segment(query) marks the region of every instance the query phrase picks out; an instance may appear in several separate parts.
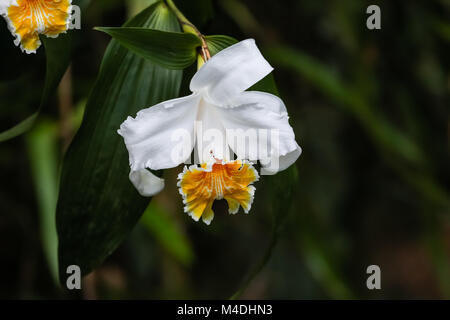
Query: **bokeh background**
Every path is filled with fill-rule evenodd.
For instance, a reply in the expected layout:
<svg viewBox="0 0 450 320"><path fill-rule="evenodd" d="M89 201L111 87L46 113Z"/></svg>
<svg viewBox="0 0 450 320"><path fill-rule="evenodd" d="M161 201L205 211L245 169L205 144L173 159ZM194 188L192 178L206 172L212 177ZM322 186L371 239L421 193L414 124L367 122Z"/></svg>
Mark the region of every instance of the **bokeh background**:
<svg viewBox="0 0 450 320"><path fill-rule="evenodd" d="M176 187L176 177L181 168L166 171L167 188L155 198L127 240L94 272L83 281L83 291L72 294L59 290L56 280L54 211L58 189L58 177L63 154L81 121L84 106L110 37L91 29L95 26L118 26L153 1L94 0L82 15L82 30L78 31L72 64L49 105L45 106L37 124L25 135L0 144L0 298L15 299L97 299L165 298L202 299L227 298L243 287L246 278L267 260L266 264L243 292L242 298L307 299L450 298L449 121L450 65L450 0L412 1L314 0L213 0L177 1L180 8L205 34L226 34L238 39L255 38L263 53L275 69L274 74L281 97L285 100L298 141L305 151L296 164L298 181L291 204L273 213L274 202L283 202L283 195L271 193L271 179L263 177L258 183L254 206L249 215L228 216L222 203L216 203L216 217L210 227L194 222L182 211L182 202ZM37 55L25 56L14 46L4 21L0 18L0 129L5 130L34 112L39 104L45 72L45 56L42 48ZM382 289L370 291L366 286L366 267L373 264L381 266ZM382 14L382 30L368 30L366 9L369 4L379 4ZM273 238L274 215L283 219ZM269 260L264 256L273 244Z"/></svg>

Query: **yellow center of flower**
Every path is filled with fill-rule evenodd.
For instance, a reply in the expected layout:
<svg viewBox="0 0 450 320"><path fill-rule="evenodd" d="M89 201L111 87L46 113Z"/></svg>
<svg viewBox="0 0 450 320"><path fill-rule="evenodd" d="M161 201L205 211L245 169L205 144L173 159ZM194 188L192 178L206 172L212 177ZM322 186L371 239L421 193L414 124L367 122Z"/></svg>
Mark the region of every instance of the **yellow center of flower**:
<svg viewBox="0 0 450 320"><path fill-rule="evenodd" d="M179 175L179 186L185 205L185 210L194 220L198 221L201 216L205 223L209 224L214 217L214 213L212 207L214 201L220 199L225 199L229 207L229 213L234 214L238 212L240 205L246 213L250 210L255 189L251 184L259 179L258 174L251 164L247 162L238 160L224 163L218 161L210 166L203 164L199 167L192 165L189 169L185 168L183 172Z"/></svg>
<svg viewBox="0 0 450 320"><path fill-rule="evenodd" d="M66 31L68 27L68 21L70 13L71 0L17 0L17 5L11 5L7 11L7 17L13 32L18 38L21 44L22 49L28 52L35 52L40 45L39 34L44 34L50 37L55 37L59 34Z"/></svg>

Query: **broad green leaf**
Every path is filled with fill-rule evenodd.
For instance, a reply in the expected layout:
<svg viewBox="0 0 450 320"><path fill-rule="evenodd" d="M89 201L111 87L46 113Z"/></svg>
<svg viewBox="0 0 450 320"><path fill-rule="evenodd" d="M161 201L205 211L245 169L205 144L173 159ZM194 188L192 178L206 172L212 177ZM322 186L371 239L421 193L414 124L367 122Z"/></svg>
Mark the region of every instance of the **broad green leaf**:
<svg viewBox="0 0 450 320"><path fill-rule="evenodd" d="M212 35L208 36L205 36L205 40L212 56L219 52L220 51L238 42L235 38L229 36L221 35Z"/></svg>
<svg viewBox="0 0 450 320"><path fill-rule="evenodd" d="M79 265L84 276L100 264L122 241L129 233L138 221L148 204L149 199L140 196L129 180L129 163L128 154L122 138L116 132L122 122L129 116L133 116L141 109L178 96L182 75L182 70L168 70L130 52L116 41L112 40L104 56L97 79L87 103L83 122L65 156L62 172L56 218L59 243L59 267L60 281L65 282L67 265ZM161 1L151 6L124 25L128 27L143 27L175 32L180 30L178 21Z"/></svg>
<svg viewBox="0 0 450 320"><path fill-rule="evenodd" d="M270 93L279 96L279 92L275 82L275 79L273 73L271 73L265 77L257 83L247 90L252 91L260 91Z"/></svg>
<svg viewBox="0 0 450 320"><path fill-rule="evenodd" d="M115 27L98 27L94 29L107 33L122 45L136 54L164 67L171 69L183 69L191 65L196 59L196 48L202 45L199 38L191 34L178 32L169 32L145 28L131 27L113 28Z"/></svg>
<svg viewBox="0 0 450 320"><path fill-rule="evenodd" d="M57 251L57 238L55 221L55 217L58 189L58 171L59 163L58 140L58 128L56 123L48 122L41 122L26 136L27 147L30 160L31 170L34 182L40 217L40 232L44 251L52 276L56 283L58 282Z"/></svg>
<svg viewBox="0 0 450 320"><path fill-rule="evenodd" d="M158 1L156 0L127 0L126 3L127 5L128 17L132 17L136 15L140 12L156 2Z"/></svg>
<svg viewBox="0 0 450 320"><path fill-rule="evenodd" d="M152 201L141 218L141 222L146 228L156 239L165 250L181 263L186 266L190 266L193 260L194 256L193 250L187 238L178 229L174 222L162 208Z"/></svg>

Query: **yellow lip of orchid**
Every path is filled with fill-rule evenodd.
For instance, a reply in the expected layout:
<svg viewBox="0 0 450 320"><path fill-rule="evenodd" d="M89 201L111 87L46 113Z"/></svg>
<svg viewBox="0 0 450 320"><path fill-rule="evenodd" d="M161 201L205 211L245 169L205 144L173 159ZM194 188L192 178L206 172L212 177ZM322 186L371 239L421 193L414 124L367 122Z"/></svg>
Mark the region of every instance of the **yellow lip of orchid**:
<svg viewBox="0 0 450 320"><path fill-rule="evenodd" d="M230 214L236 214L241 206L246 214L249 212L254 198L255 187L251 184L259 180L259 175L250 162L239 160L225 162L217 160L212 164L203 164L199 167L193 164L189 168L185 167L183 171L178 177L179 180L178 185L180 194L183 196L184 209L196 222L201 218L206 224L210 224L214 216L212 206L215 200L225 199L228 204Z"/></svg>
<svg viewBox="0 0 450 320"><path fill-rule="evenodd" d="M71 0L0 0L0 14L6 19L9 29L15 38L14 45L20 45L21 50L29 54L35 53L41 44L39 37L40 33L49 37L56 38L60 33L64 33L68 30L72 11Z"/></svg>

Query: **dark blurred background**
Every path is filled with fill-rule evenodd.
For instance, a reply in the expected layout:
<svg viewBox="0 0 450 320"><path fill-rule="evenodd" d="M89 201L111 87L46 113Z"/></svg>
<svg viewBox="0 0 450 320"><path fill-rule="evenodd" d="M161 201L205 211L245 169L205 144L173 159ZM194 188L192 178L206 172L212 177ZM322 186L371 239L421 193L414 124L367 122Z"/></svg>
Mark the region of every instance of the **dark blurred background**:
<svg viewBox="0 0 450 320"><path fill-rule="evenodd" d="M314 0L216 0L176 1L184 14L206 34L226 34L241 40L252 36L275 69L274 74L281 96L285 100L298 141L304 152L297 162L298 180L290 210L276 213L286 217L270 260L243 293L243 298L304 299L391 298L450 298L449 125L450 58L450 0L412 1ZM264 177L258 182L254 206L249 215L217 215L210 227L196 223L183 212L181 199L176 188L176 177L181 168L166 171L166 189L154 199L138 225L119 249L99 268L84 280L82 292L70 296L58 289L55 279L56 272L54 214L58 188L57 179L63 153L80 123L84 105L94 81L109 37L91 29L95 26L118 26L152 1L95 0L82 15L82 29L77 34L73 62L51 103L44 108L37 124L28 134L0 144L0 298L87 298L158 298L227 298L239 289L250 270L261 261L271 238L272 218L267 201L276 201L271 193L270 180ZM37 55L25 56L14 44L4 21L0 18L0 131L5 130L34 112L39 104L45 72L45 55L42 47ZM368 30L366 9L372 3L381 7L382 30ZM366 268L373 263L381 268L381 290L368 290Z"/></svg>

